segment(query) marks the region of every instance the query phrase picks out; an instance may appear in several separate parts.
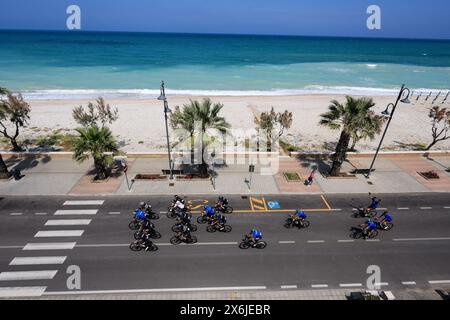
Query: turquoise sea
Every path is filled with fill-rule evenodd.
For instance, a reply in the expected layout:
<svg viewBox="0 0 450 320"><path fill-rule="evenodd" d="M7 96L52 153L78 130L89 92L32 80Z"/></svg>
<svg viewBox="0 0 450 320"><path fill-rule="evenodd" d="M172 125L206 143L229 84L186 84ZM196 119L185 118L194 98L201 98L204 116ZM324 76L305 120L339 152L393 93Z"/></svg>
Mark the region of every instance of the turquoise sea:
<svg viewBox="0 0 450 320"><path fill-rule="evenodd" d="M71 98L101 95L127 97L145 97L157 95L160 81L165 79L169 94L261 95L268 94L334 93L347 93L378 94L393 93L403 82L413 89L426 89L445 90L450 89L450 41L309 37L176 34L130 33L0 31L0 86L22 91L26 96L34 98Z"/></svg>

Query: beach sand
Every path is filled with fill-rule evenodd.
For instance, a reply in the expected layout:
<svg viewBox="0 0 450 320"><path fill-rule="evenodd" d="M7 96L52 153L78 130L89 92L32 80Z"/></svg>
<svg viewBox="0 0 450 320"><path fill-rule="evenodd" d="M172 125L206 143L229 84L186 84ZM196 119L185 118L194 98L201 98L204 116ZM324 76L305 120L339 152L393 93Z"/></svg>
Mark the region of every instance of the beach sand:
<svg viewBox="0 0 450 320"><path fill-rule="evenodd" d="M341 95L324 95L274 96L231 96L209 97L215 102L220 102L224 104L222 114L234 129L248 129L255 128L253 118L255 112L268 110L273 106L276 111L283 111L287 109L293 113L293 125L284 138L305 150L318 151L333 148L339 137L339 133L318 125L320 114L326 112L331 99L336 99L343 102L346 96ZM107 99L107 103L119 109L119 119L110 127L120 142L121 146L124 151L144 152L149 151L161 151L165 149L165 128L162 102L155 99L140 100L136 99ZM389 150L411 150L413 145L418 143L427 144L431 141L431 123L428 117L428 109L431 103L419 104L400 104L397 110L385 140L384 149ZM73 130L77 126L72 117L72 109L79 105L87 105L88 101L72 100L34 100L29 102L32 107L31 118L28 128L23 131L21 138L33 137L59 129ZM377 96L373 98L376 104L375 112L381 113L389 102L395 102L396 96ZM203 99L203 97L189 97L175 96L168 98L169 105L173 110L175 106L189 102L189 99ZM373 141L361 141L357 146L357 151L366 151L375 149L381 137L379 136ZM450 149L450 141L446 141L437 145L434 149Z"/></svg>

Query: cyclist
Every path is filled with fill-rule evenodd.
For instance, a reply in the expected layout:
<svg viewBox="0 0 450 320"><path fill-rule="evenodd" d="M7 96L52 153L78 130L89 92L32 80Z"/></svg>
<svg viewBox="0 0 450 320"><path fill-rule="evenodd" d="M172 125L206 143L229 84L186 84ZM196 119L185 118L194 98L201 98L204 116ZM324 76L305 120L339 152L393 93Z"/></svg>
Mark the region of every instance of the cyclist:
<svg viewBox="0 0 450 320"><path fill-rule="evenodd" d="M145 250L148 251L153 244L153 242L150 236L150 232L147 232L147 231L141 234L140 240L142 240L145 246Z"/></svg>
<svg viewBox="0 0 450 320"><path fill-rule="evenodd" d="M304 211L296 210L295 214L292 216L294 224L295 223L299 223L305 220L307 217Z"/></svg>
<svg viewBox="0 0 450 320"><path fill-rule="evenodd" d="M216 203L216 208L220 211L225 211L228 204L228 200L224 197L223 196L219 196L218 201Z"/></svg>
<svg viewBox="0 0 450 320"><path fill-rule="evenodd" d="M387 211L380 215L380 216L375 222L379 224L383 227L384 224L389 223L393 221L391 214Z"/></svg>
<svg viewBox="0 0 450 320"><path fill-rule="evenodd" d="M143 210L138 209L138 210L135 211L135 218L141 220L146 220L147 218L147 216Z"/></svg>
<svg viewBox="0 0 450 320"><path fill-rule="evenodd" d="M367 223L363 228L363 230L364 238L365 238L370 235L370 234L373 230L377 229L377 225L376 224L372 219L369 219Z"/></svg>
<svg viewBox="0 0 450 320"><path fill-rule="evenodd" d="M191 232L190 228L186 225L184 224L182 227L181 231L180 232L181 239L187 239L191 237Z"/></svg>
<svg viewBox="0 0 450 320"><path fill-rule="evenodd" d="M381 201L381 200L376 197L372 197L371 202L371 203L368 208L367 207L366 213L368 213L372 211L376 211L378 208Z"/></svg>
<svg viewBox="0 0 450 320"><path fill-rule="evenodd" d="M213 218L216 214L216 212L214 208L210 206L205 205L204 208L204 212L207 218Z"/></svg>
<svg viewBox="0 0 450 320"><path fill-rule="evenodd" d="M213 226L213 227L217 225L219 228L219 230L221 230L223 229L226 222L226 219L224 215L220 214L219 213L212 221L211 226Z"/></svg>
<svg viewBox="0 0 450 320"><path fill-rule="evenodd" d="M247 236L247 237L252 244L253 246L257 244L258 241L262 239L262 232L256 229L252 229L250 233Z"/></svg>

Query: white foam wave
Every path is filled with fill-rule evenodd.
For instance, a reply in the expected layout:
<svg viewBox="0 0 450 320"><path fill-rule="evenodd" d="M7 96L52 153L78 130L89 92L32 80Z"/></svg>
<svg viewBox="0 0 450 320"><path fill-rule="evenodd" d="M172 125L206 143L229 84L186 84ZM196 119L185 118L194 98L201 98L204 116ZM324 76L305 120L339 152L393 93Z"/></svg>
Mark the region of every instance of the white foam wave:
<svg viewBox="0 0 450 320"><path fill-rule="evenodd" d="M398 94L399 88L393 88L389 89L381 88L361 87L339 86L331 86L311 85L301 89L288 89L258 90L175 90L166 89L166 96L250 96L287 96L317 94L361 95L362 96L388 96ZM159 89L122 89L118 90L108 89L77 89L69 90L65 89L57 90L53 89L51 90L25 90L21 92L25 99L32 100L45 100L94 99L99 97L103 97L111 99L146 99L157 98L160 93ZM421 88L414 91L440 92L436 89L431 89Z"/></svg>

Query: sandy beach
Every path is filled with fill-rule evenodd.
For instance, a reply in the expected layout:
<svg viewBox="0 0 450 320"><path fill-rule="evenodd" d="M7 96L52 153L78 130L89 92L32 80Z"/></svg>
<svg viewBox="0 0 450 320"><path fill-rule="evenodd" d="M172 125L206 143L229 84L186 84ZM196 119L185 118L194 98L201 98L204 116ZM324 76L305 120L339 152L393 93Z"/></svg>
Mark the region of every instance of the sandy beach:
<svg viewBox="0 0 450 320"><path fill-rule="evenodd" d="M330 100L335 99L345 101L345 95L324 95L274 96L231 96L209 97L215 102L220 102L224 104L222 114L234 129L246 129L256 128L253 120L255 112L268 110L273 106L276 111L283 111L287 109L293 113L293 126L285 135L285 139L304 150L318 151L333 147L338 138L338 133L318 125L320 114L327 111ZM110 105L119 108L119 120L110 127L118 139L123 150L140 152L165 150L165 132L163 108L161 102L155 99L126 99L116 100L106 99ZM431 141L431 125L428 116L428 109L431 103L419 104L401 104L397 110L384 144L385 150L411 150L413 145L418 143L427 144ZM58 129L73 130L77 126L72 117L72 109L79 105L87 106L88 100L32 100L28 101L32 107L31 119L28 128L22 131L21 138L29 138L47 134ZM387 104L395 101L395 96L377 96L373 98L376 103L375 111L381 113ZM169 96L169 105L173 110L175 106L185 104L191 99L201 99L205 97ZM357 146L358 151L364 151L373 150L379 141L379 137L374 141L361 141ZM434 149L450 149L450 141L446 141L437 145Z"/></svg>

